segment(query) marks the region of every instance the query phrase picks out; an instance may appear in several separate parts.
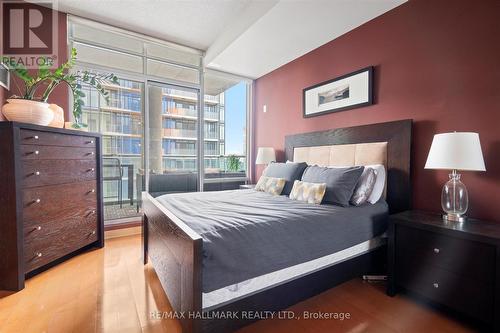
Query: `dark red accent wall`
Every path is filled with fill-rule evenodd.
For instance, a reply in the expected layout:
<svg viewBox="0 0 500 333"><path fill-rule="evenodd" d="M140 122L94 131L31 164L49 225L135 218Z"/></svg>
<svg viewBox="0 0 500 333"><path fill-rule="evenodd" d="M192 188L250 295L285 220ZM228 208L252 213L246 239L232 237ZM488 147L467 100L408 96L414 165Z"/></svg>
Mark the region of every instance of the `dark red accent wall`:
<svg viewBox="0 0 500 333"><path fill-rule="evenodd" d="M279 150L278 157L283 159L284 136L290 134L395 120L410 118L414 119L412 166L413 206L418 209L440 211L440 195L442 186L447 180L447 171L423 170L434 133L454 131L472 131L480 134L487 172L463 172L463 181L468 187L470 198L470 216L500 221L500 209L496 208L500 193L500 1L492 0L471 1L467 0L417 0L408 2L256 80L254 107L254 150L260 146L272 146ZM302 89L315 84L371 65L375 66L374 85L375 105L306 119L302 118ZM254 180L260 176L262 169L259 165L254 173ZM262 112L263 105L267 105L267 113Z"/></svg>
<svg viewBox="0 0 500 333"><path fill-rule="evenodd" d="M58 12L58 58L56 61L57 65L66 62L68 58L67 26L67 14ZM48 102L56 104L63 108L65 112L65 119L69 119L69 114L73 111L69 107L69 101L68 88L60 84L53 92L49 98ZM4 104L6 99L13 95L21 95L17 88L16 83L20 85L21 81L18 78L11 75L10 91L6 91L4 88L0 87L0 107ZM3 116L0 111L0 120L3 120Z"/></svg>

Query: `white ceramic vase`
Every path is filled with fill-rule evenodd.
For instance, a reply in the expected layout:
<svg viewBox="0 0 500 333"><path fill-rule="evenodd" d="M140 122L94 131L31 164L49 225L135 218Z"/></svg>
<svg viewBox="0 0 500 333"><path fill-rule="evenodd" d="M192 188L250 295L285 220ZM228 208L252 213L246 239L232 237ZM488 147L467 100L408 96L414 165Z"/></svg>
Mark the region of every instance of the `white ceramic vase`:
<svg viewBox="0 0 500 333"><path fill-rule="evenodd" d="M22 99L8 99L6 104L2 108L2 112L5 117L10 121L14 121L18 122L29 123L39 125L46 126L51 123L54 117L54 113L49 107L48 103Z"/></svg>

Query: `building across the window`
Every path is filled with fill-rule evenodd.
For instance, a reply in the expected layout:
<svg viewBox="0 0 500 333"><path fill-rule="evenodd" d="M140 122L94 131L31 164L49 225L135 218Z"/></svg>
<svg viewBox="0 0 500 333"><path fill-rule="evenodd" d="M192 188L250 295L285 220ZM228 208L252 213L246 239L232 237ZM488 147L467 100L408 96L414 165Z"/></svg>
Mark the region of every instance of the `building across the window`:
<svg viewBox="0 0 500 333"><path fill-rule="evenodd" d="M198 95L194 92L183 91L170 88L162 88L163 138L162 144L163 152L163 166L164 172L196 171L196 153L197 132L196 128L198 119L197 111ZM205 95L204 124L204 147L205 155L204 162L205 168L224 169L223 161L220 157L225 155L224 146L224 131L222 130L224 126L224 92L216 96Z"/></svg>

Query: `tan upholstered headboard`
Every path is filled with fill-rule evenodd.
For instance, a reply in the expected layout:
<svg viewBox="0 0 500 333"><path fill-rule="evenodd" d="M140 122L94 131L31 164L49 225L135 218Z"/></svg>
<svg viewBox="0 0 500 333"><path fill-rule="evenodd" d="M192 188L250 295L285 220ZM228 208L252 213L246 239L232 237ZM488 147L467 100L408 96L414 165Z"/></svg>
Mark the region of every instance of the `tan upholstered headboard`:
<svg viewBox="0 0 500 333"><path fill-rule="evenodd" d="M387 193L386 198L391 214L411 209L411 183L410 179L412 120L408 119L397 121L365 125L290 135L285 137L285 160L303 161L324 166L348 166L374 164L385 164L387 172Z"/></svg>
<svg viewBox="0 0 500 333"><path fill-rule="evenodd" d="M317 165L326 167L339 166L354 166L376 164L383 164L387 169L387 142L376 142L372 143L346 144L337 145L302 147L294 147L293 152L293 162L305 162L310 165Z"/></svg>

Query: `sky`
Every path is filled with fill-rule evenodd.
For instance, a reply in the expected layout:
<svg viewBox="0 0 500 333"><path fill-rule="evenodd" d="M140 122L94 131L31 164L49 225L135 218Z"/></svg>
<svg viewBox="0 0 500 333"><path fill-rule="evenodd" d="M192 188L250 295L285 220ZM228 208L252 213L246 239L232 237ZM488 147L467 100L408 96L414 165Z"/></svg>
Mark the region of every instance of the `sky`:
<svg viewBox="0 0 500 333"><path fill-rule="evenodd" d="M244 151L245 140L244 135L244 130L246 123L246 84L243 82L240 83L232 87L225 92L225 125L226 155L231 154L235 154L242 155Z"/></svg>

